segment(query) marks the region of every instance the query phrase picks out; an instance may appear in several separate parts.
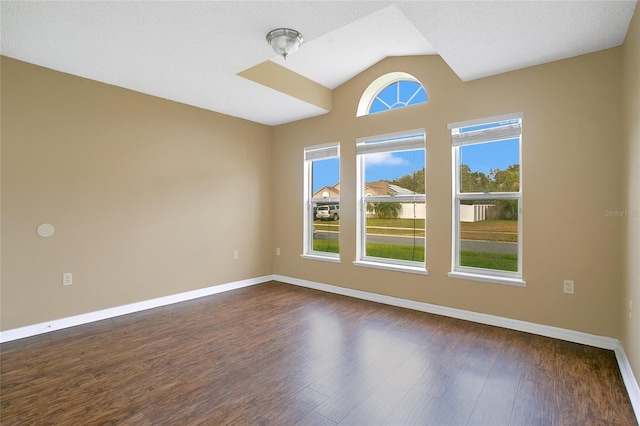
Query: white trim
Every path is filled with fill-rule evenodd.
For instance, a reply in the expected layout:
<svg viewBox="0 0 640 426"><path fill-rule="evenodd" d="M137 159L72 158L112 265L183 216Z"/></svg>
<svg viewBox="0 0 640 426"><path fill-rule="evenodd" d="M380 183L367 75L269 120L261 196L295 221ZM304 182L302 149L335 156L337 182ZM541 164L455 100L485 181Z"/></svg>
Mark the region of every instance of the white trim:
<svg viewBox="0 0 640 426"><path fill-rule="evenodd" d="M494 123L518 119L522 119L524 116L524 112L519 112L515 113L512 113L494 116L476 119L461 121L447 124L447 129L451 129L467 127L486 124L490 123Z"/></svg>
<svg viewBox="0 0 640 426"><path fill-rule="evenodd" d="M223 284L153 299L143 301L87 313L40 323L0 332L0 343L7 342L50 332L106 319L176 303L199 298L241 288L268 282L273 280L272 274L260 277L254 278Z"/></svg>
<svg viewBox="0 0 640 426"><path fill-rule="evenodd" d="M521 125L519 121L518 124L513 124L462 133L458 132L457 133L455 128L451 136L452 146L462 146L482 143L504 141L519 138L521 135Z"/></svg>
<svg viewBox="0 0 640 426"><path fill-rule="evenodd" d="M426 194L415 193L411 194L405 195L400 194L396 195L380 195L376 196L372 195L366 195L364 201L365 203L374 202L387 202L410 203L422 203L426 202Z"/></svg>
<svg viewBox="0 0 640 426"><path fill-rule="evenodd" d="M383 75L374 80L364 91L361 97L357 108L356 117L359 117L369 115L369 111L370 107L378 93L394 82L405 80L414 81L420 84L424 88L421 82L412 75L404 72L392 72Z"/></svg>
<svg viewBox="0 0 640 426"><path fill-rule="evenodd" d="M407 137L391 139L387 139L379 141L373 141L368 143L364 142L358 142L356 146L356 155L363 155L377 153L410 151L415 150L425 149L425 142L426 136L424 132L423 133L412 135Z"/></svg>
<svg viewBox="0 0 640 426"><path fill-rule="evenodd" d="M356 138L356 145L360 145L368 143L383 143L387 142L391 143L395 142L402 143L405 139L416 140L419 138L426 140L426 133L425 128L419 128L410 130L394 132L390 133ZM395 151L394 147L389 147L386 151ZM421 149L425 147L423 146L415 149Z"/></svg>
<svg viewBox="0 0 640 426"><path fill-rule="evenodd" d="M636 417L640 420L640 388L631 368L621 343L618 339L534 323L437 305L341 287L295 278L274 274L273 280L341 295L429 313L520 331L613 351Z"/></svg>
<svg viewBox="0 0 640 426"><path fill-rule="evenodd" d="M315 221L313 205L322 202L339 204L341 200L338 193L338 197L318 198L312 198L314 194L312 186L313 182L313 162L320 160L325 160L330 158L334 158L338 160L338 185L340 181L340 142L332 142L319 145L309 146L304 148L304 155L305 157L303 173L303 192L305 201L303 207L303 241L302 256L312 256L317 253L313 249L314 219ZM329 149L334 156L311 155L308 153L320 153L325 152ZM335 149L335 152L331 151Z"/></svg>
<svg viewBox="0 0 640 426"><path fill-rule="evenodd" d="M324 255L316 254L318 252L313 252L314 254L308 253L299 255L303 259L321 261L323 261L335 263L341 263L341 260L338 253L336 256Z"/></svg>
<svg viewBox="0 0 640 426"><path fill-rule="evenodd" d="M525 332L606 349L614 350L619 343L617 339L570 330L513 319L438 305L357 290L278 275L274 275L274 280L286 283L352 297L439 315Z"/></svg>
<svg viewBox="0 0 640 426"><path fill-rule="evenodd" d="M353 261L353 265L356 266L374 268L384 270L426 275L428 275L428 270L426 270L424 266L413 266L401 264L386 263L384 258L379 261L371 261L363 260Z"/></svg>
<svg viewBox="0 0 640 426"><path fill-rule="evenodd" d="M304 153L305 161L311 161L315 160L335 158L339 158L340 154L340 142L332 142L330 143L304 147Z"/></svg>
<svg viewBox="0 0 640 426"><path fill-rule="evenodd" d="M521 132L523 113L514 113L463 122L454 123L447 125L452 131L452 220L452 262L451 271L448 276L458 278L520 286L525 287L526 283L522 280L523 258L523 241L522 176L522 170L519 174L519 188L518 192L461 193L460 177L459 172L461 166L460 155L460 148L466 144L476 144L501 139L501 128L488 129L464 134L455 134L458 130L457 126L466 126L511 120L520 120L516 126L508 126L507 134L513 136L516 128L519 147L519 168L522 163L522 137ZM461 235L460 214L461 200L481 200L483 199L508 200L518 200L518 211L517 272L509 272L477 268L460 266ZM456 142L456 138L463 139ZM502 277L511 278L506 280Z"/></svg>
<svg viewBox="0 0 640 426"><path fill-rule="evenodd" d="M630 400L637 419L640 420L640 386L636 380L621 342L618 341L614 351L623 380Z"/></svg>
<svg viewBox="0 0 640 426"><path fill-rule="evenodd" d="M401 151L410 146L412 150L423 150L426 159L426 133L424 128L409 130L358 138L356 140L356 174L357 178L356 195L357 204L356 227L356 260L352 263L357 266L373 267L374 268L427 275L426 265L421 267L414 266L418 263L398 260L392 261L379 260L366 256L366 241L367 237L366 228L366 202L375 202L379 200L386 202L395 201L399 202L426 203L426 194L420 194L385 196L366 196L365 191L365 173L366 163L365 156L370 153L377 152L394 152ZM368 145L367 142L376 142ZM426 255L426 243L425 245L425 257Z"/></svg>
<svg viewBox="0 0 640 426"><path fill-rule="evenodd" d="M479 200L477 199L486 200L508 200L517 199L521 198L521 192L520 191L516 192L480 192L458 193L457 195L459 200Z"/></svg>
<svg viewBox="0 0 640 426"><path fill-rule="evenodd" d="M483 274L456 271L452 271L447 274L449 278L455 278L478 281L522 287L526 287L526 282L520 278L514 278L506 276ZM494 271L497 273L502 271Z"/></svg>

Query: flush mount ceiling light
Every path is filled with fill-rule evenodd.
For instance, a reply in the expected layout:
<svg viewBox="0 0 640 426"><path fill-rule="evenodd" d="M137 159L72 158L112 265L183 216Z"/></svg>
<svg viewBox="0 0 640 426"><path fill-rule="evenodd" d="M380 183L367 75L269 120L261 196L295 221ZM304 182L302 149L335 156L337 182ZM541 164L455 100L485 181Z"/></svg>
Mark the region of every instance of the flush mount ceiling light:
<svg viewBox="0 0 640 426"><path fill-rule="evenodd" d="M298 50L303 41L303 37L299 32L292 29L282 28L271 30L267 35L266 39L276 53L282 56L285 60L288 55Z"/></svg>

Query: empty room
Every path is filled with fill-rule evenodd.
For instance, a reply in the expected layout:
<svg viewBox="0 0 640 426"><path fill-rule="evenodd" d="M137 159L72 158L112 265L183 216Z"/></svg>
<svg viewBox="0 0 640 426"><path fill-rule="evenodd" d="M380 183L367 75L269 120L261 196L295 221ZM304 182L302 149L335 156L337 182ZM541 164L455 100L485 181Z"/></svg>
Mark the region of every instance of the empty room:
<svg viewBox="0 0 640 426"><path fill-rule="evenodd" d="M5 425L216 425L221 424L330 425L637 425L640 414L640 18L636 1L100 1L1 1L0 76L0 424Z"/></svg>

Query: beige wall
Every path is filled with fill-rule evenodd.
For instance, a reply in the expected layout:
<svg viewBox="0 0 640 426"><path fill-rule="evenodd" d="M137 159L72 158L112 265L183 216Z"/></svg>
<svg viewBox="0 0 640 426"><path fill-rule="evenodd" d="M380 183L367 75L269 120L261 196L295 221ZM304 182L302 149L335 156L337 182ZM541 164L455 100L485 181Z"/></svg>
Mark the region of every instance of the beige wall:
<svg viewBox="0 0 640 426"><path fill-rule="evenodd" d="M624 200L623 209L627 209L633 214L626 217L626 261L625 276L621 311L624 317L624 326L622 340L624 347L637 381L640 383L640 218L637 214L640 210L640 13L637 8L623 47L624 103L624 135L627 149L626 156L626 200ZM629 301L633 301L633 319L629 318L627 311Z"/></svg>
<svg viewBox="0 0 640 426"><path fill-rule="evenodd" d="M460 81L440 58L435 56L386 59L335 90L333 112L327 115L276 127L274 133L274 186L298 189L274 194L279 213L274 219L274 243L283 253L274 259L274 273L361 290L608 336L619 336L621 328L620 302L622 295L624 221L605 216L604 211L624 205L623 189L624 173L621 167L624 157L622 119L621 48L597 53L508 73L467 83ZM523 111L523 239L525 288L448 278L451 254L451 149L447 123L502 114ZM354 266L356 233L355 222L355 138L424 127L427 135L427 263L429 277ZM303 146L333 141L341 141L341 264L302 259ZM369 82L391 70L411 73L425 85L429 98L429 103L371 116L355 118L359 97ZM575 296L562 293L562 279L575 279Z"/></svg>
<svg viewBox="0 0 640 426"><path fill-rule="evenodd" d="M2 57L2 282L1 329L5 330L120 305L272 273L271 248L271 127L264 126L23 63ZM36 236L36 226L46 221L56 226L56 234L47 240ZM73 272L73 286L61 286L62 272ZM233 261L233 250L239 250L239 260Z"/></svg>
<svg viewBox="0 0 640 426"><path fill-rule="evenodd" d="M640 270L640 226L636 217L606 217L604 210L639 209L640 131L640 24L636 15L624 47L464 83L436 56L386 59L334 91L332 114L271 128L3 58L1 64L2 284L0 330L8 329L214 285L272 273L592 333L622 338L637 377L640 366ZM447 123L523 111L524 278L529 286L522 288L448 278L451 252L451 150ZM428 261L429 277L355 267L355 138L422 127L427 130ZM303 146L341 141L341 265L302 259ZM423 82L429 96L429 103L369 117L354 117L360 95L372 80L390 71L406 71ZM58 232L46 240L35 234L37 224L51 221ZM576 295L562 294L562 279L575 279ZM65 288L61 285L62 272L74 273L74 285ZM637 310L634 319L629 321L625 306L633 298ZM232 251L239 250L240 259L233 262ZM273 256L273 248L281 247L281 256Z"/></svg>

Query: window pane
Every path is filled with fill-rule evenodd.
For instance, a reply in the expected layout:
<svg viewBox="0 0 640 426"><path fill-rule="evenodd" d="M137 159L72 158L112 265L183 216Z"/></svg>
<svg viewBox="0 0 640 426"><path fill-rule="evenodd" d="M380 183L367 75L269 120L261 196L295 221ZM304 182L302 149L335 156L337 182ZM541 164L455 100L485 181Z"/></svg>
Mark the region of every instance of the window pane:
<svg viewBox="0 0 640 426"><path fill-rule="evenodd" d="M491 192L518 192L520 184L519 161L520 156L519 147L519 138L501 141L466 145L459 147L460 163L459 171L460 181L460 193Z"/></svg>
<svg viewBox="0 0 640 426"><path fill-rule="evenodd" d="M399 260L421 262L425 262L425 222L426 212L424 200L419 202L366 202L366 214L365 256Z"/></svg>
<svg viewBox="0 0 640 426"><path fill-rule="evenodd" d="M398 82L391 84L378 94L377 98L382 101L386 104L391 108L393 108L397 104L398 100Z"/></svg>
<svg viewBox="0 0 640 426"><path fill-rule="evenodd" d="M371 114L375 113L389 110L389 107L383 103L383 102L376 98L373 102L369 111Z"/></svg>
<svg viewBox="0 0 640 426"><path fill-rule="evenodd" d="M339 253L339 204L335 203L330 204L319 202L314 205L313 232L313 251L333 253Z"/></svg>
<svg viewBox="0 0 640 426"><path fill-rule="evenodd" d="M400 80L389 84L377 93L371 102L368 113L370 114L388 110L400 108L411 105L427 102L427 96L424 88L419 82L408 80Z"/></svg>
<svg viewBox="0 0 640 426"><path fill-rule="evenodd" d="M411 194L414 192L421 194L425 194L425 182L424 178L425 158L425 149L408 151L364 154L365 164L364 177L365 181L364 195L388 195Z"/></svg>
<svg viewBox="0 0 640 426"><path fill-rule="evenodd" d="M460 237L459 254L459 266L463 266L514 272L518 272L518 199L509 199L507 200L489 200L461 201L459 215L460 220L459 227Z"/></svg>
<svg viewBox="0 0 640 426"><path fill-rule="evenodd" d="M339 182L339 158L332 158L328 159L316 160L312 162L312 175L311 179L312 189L312 198L322 198L335 197L339 196L339 186L336 188Z"/></svg>
<svg viewBox="0 0 640 426"><path fill-rule="evenodd" d="M426 93L423 87L419 83L410 81L401 81L400 84L400 100L406 105L410 105L427 102Z"/></svg>
<svg viewBox="0 0 640 426"><path fill-rule="evenodd" d="M340 196L339 173L339 158L331 158L329 159L315 160L312 164L311 180L312 194L312 208L309 212L311 216L310 221L313 225L313 229L311 238L312 244L311 250L316 252L339 253L339 204L334 200ZM328 201L321 201L324 199Z"/></svg>

